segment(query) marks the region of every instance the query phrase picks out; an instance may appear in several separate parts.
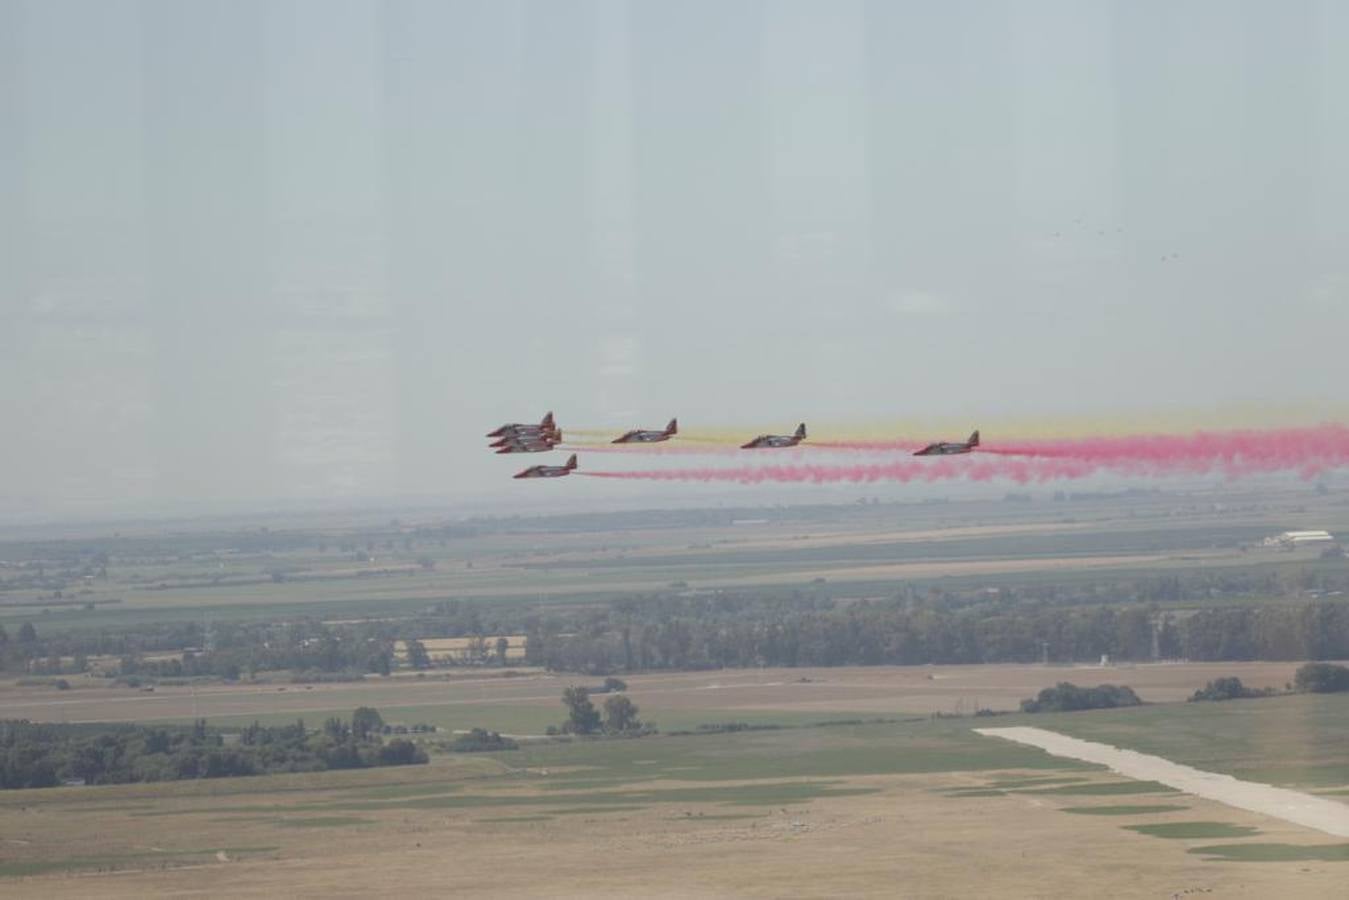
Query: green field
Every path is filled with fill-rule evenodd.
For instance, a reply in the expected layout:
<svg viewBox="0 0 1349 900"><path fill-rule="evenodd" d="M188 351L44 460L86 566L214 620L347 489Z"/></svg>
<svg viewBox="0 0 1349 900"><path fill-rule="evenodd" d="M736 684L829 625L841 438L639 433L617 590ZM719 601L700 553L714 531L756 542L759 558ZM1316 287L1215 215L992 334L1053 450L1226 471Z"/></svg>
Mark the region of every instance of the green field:
<svg viewBox="0 0 1349 900"><path fill-rule="evenodd" d="M1233 825L1221 822L1191 821L1193 822L1172 822L1123 826L1129 830L1156 837L1173 839L1214 838L1232 838L1253 836L1261 833L1257 828Z"/></svg>
<svg viewBox="0 0 1349 900"><path fill-rule="evenodd" d="M1221 702L1162 705L1086 713L1018 717L1017 724L1031 724L1077 737L1124 747L1210 771L1226 773L1243 779L1311 790L1349 785L1349 694L1332 695L1306 695Z"/></svg>

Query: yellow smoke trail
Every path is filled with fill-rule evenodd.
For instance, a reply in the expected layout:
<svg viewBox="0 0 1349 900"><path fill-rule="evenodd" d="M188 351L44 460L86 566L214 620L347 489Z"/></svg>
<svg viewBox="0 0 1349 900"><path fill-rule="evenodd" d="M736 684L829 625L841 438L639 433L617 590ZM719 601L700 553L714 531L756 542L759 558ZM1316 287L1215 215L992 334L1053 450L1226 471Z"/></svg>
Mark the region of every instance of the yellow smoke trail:
<svg viewBox="0 0 1349 900"><path fill-rule="evenodd" d="M1349 422L1349 406L1288 402L1276 406L1266 403L1232 403L1200 409L1171 408L1029 416L1025 415L913 416L864 420L807 421L809 436L804 444L855 441L912 441L918 444L940 440L962 440L977 427L986 441L1110 436L1114 435L1188 433L1196 431L1311 426L1327 422ZM790 434L796 425L796 420L738 426L684 426L670 443L738 446L761 434ZM625 428L570 428L562 426L568 446L603 446L629 429ZM661 447L668 444L632 445Z"/></svg>

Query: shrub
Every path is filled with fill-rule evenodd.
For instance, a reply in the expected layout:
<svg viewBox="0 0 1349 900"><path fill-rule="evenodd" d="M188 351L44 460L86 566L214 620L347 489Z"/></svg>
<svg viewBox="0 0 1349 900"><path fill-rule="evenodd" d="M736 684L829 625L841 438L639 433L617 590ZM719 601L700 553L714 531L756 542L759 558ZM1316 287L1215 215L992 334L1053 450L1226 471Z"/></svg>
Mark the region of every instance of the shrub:
<svg viewBox="0 0 1349 900"><path fill-rule="evenodd" d="M1066 682L1061 682L1054 687L1042 690L1037 698L1022 700L1021 711L1028 713L1074 711L1092 709L1134 706L1143 703L1129 686L1103 685L1085 688Z"/></svg>
<svg viewBox="0 0 1349 900"><path fill-rule="evenodd" d="M1295 674L1294 683L1296 690L1304 692L1327 693L1349 691L1349 667L1327 663L1307 663L1299 668Z"/></svg>
<svg viewBox="0 0 1349 900"><path fill-rule="evenodd" d="M1191 702L1202 701L1222 701L1256 696L1258 693L1245 687L1238 677L1222 677L1211 681L1203 688L1195 691L1189 699Z"/></svg>
<svg viewBox="0 0 1349 900"><path fill-rule="evenodd" d="M517 742L512 739L501 736L499 733L479 728L473 728L470 732L457 736L449 748L453 752L484 752L504 750L516 750L519 746Z"/></svg>
<svg viewBox="0 0 1349 900"><path fill-rule="evenodd" d="M427 762L427 755L414 743L404 739L393 739L380 748L377 755L378 766L422 764Z"/></svg>

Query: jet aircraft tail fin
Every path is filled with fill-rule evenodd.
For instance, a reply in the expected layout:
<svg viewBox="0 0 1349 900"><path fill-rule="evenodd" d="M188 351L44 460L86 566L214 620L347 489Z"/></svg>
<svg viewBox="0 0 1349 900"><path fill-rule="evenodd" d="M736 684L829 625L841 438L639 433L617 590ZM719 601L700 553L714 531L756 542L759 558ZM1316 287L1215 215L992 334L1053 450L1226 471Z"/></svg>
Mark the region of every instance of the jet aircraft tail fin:
<svg viewBox="0 0 1349 900"><path fill-rule="evenodd" d="M970 447L978 447L980 444L980 435L977 429L970 435L968 442Z"/></svg>
<svg viewBox="0 0 1349 900"><path fill-rule="evenodd" d="M670 435L675 435L678 433L677 420L678 419L672 418L667 425L665 429L665 434Z"/></svg>
<svg viewBox="0 0 1349 900"><path fill-rule="evenodd" d="M540 422L541 427L546 430L551 430L555 428L554 415L552 411L548 411Z"/></svg>
<svg viewBox="0 0 1349 900"><path fill-rule="evenodd" d="M806 427L805 423L800 423L794 433L794 438L803 439L806 437Z"/></svg>
<svg viewBox="0 0 1349 900"><path fill-rule="evenodd" d="M568 470L575 470L578 466L576 454L572 454L568 459L564 467Z"/></svg>

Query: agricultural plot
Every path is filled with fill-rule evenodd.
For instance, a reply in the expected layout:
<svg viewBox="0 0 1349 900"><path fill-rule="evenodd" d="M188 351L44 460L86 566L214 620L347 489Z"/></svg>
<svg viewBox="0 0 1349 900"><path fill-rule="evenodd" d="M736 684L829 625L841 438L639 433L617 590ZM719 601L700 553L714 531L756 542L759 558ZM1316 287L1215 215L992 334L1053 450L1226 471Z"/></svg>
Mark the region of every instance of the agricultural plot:
<svg viewBox="0 0 1349 900"><path fill-rule="evenodd" d="M0 717L72 722L186 723L201 717L218 727L321 721L372 705L392 724L435 724L434 745L475 726L522 737L518 751L435 755L424 767L0 793L0 890L7 896L143 896L154 891L272 897L299 883L314 894L443 893L449 884L501 896L533 896L551 884L594 896L801 895L947 896L996 892L1011 895L1161 895L1206 889L1232 896L1338 896L1346 877L1342 845L1288 824L973 733L971 726L1028 724L1141 750L1195 766L1341 798L1349 797L1345 698L1297 697L1209 704L1177 704L1214 677L1237 675L1248 687L1283 687L1298 664L1012 665L737 669L624 675L628 695L663 733L646 739L552 742L543 732L563 720L562 688L602 679L491 665L306 684L277 669L252 682L119 686L87 676L0 685ZM811 602L849 601L939 585L1093 584L1108 603L1108 577L1248 570L1337 571L1345 562L1241 548L1310 511L1334 528L1349 512L1305 493L1216 500L1151 496L1043 503L918 504L636 516L531 520L426 532L414 525L334 532L206 533L128 538L106 579L94 575L46 613L33 588L0 589L0 623L36 620L43 634L140 622L395 618L456 598L572 612L631 595L666 598L718 587L784 587ZM1029 717L1013 713L1022 699L1065 679L1081 685L1128 684L1151 704L1137 709ZM473 639L407 631L424 635L428 654L464 655ZM519 627L504 623L511 667L523 645Z"/></svg>
<svg viewBox="0 0 1349 900"><path fill-rule="evenodd" d="M970 720L950 719L609 741L532 744L510 753L438 756L427 767L151 785L13 792L0 795L1 884L9 896L136 896L157 891L262 896L302 882L307 893L378 893L396 882L401 890L434 891L447 880L484 885L493 895L526 896L561 877L572 888L602 896L716 894L855 894L887 897L900 879L913 897L978 892L995 879L1001 894L1090 893L1108 883L1114 896L1152 896L1191 888L1238 896L1264 896L1294 883L1298 895L1335 897L1345 878L1339 847L1279 821L1264 819L973 733ZM1118 796L1117 784L1133 784L1128 798Z"/></svg>
<svg viewBox="0 0 1349 900"><path fill-rule="evenodd" d="M1068 715L1035 718L1033 724L1082 739L1101 742L1155 755L1196 768L1229 774L1241 779L1297 789L1347 801L1349 784L1349 695L1315 694L1286 697L1101 711L1086 716Z"/></svg>
<svg viewBox="0 0 1349 900"><path fill-rule="evenodd" d="M347 617L409 615L439 600L458 599L524 602L588 603L638 593L785 586L845 597L884 595L901 584L1114 577L1209 568L1260 570L1307 563L1314 553L1245 552L1262 537L1311 516L1329 528L1349 526L1348 514L1330 498L1272 492L1254 496L1217 492L1194 496L1148 495L1105 497L1066 502L929 504L680 512L490 521L453 525L430 519L384 526L289 523L289 527L179 531L120 537L79 535L78 542L13 540L0 544L0 623L13 627L39 616L45 630L170 621L221 621L304 615ZM57 587L51 576L73 550L102 550L108 564L75 566Z"/></svg>
<svg viewBox="0 0 1349 900"><path fill-rule="evenodd" d="M1042 688L1067 679L1079 684L1128 683L1148 702L1182 701L1212 678L1235 674L1252 687L1281 686L1292 678L1296 663L1189 663L1112 667L1023 665L793 668L638 674L626 677L629 695L664 731L691 728L703 723L746 721L794 724L844 718L925 716L932 714L973 714L978 708L1009 712ZM73 679L71 690L58 692L46 687L10 687L0 691L0 717L73 722L99 721L184 722L203 717L217 725L280 724L302 717L318 721L329 715L346 715L357 706L376 706L390 722L433 724L449 730L483 727L514 734L539 734L562 717L561 692L568 684L592 684L601 679L524 670L515 678L488 669L424 677L368 678L360 682L305 685L259 683L200 687L160 686L153 692L113 687L98 679Z"/></svg>

